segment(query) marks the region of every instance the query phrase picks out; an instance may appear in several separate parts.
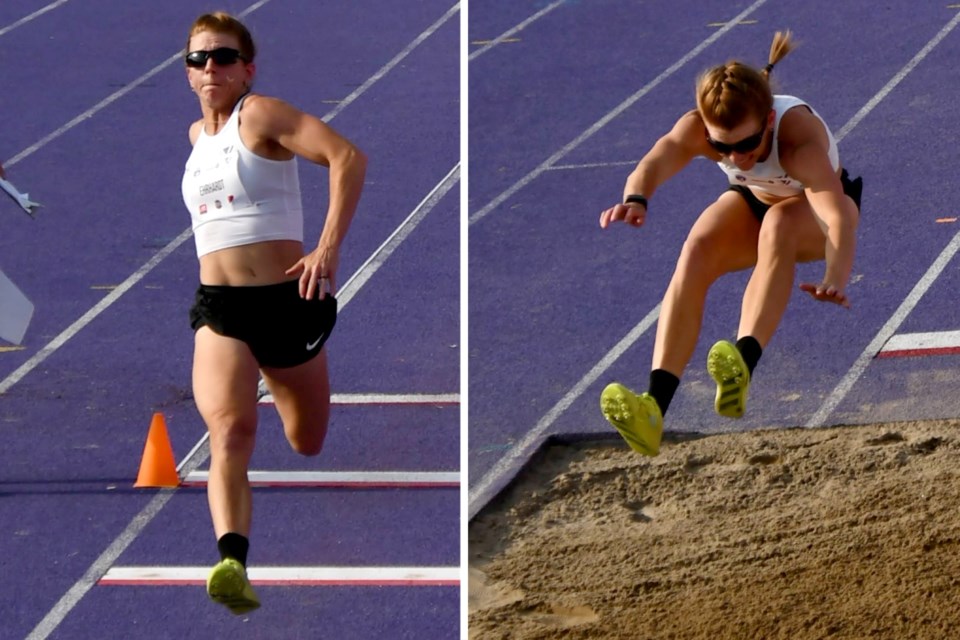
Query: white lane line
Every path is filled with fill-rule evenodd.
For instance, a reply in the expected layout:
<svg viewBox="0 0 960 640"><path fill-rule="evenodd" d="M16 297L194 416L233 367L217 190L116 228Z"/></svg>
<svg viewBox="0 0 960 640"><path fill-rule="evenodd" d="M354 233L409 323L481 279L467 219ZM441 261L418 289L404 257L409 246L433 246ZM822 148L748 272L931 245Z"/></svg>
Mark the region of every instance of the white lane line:
<svg viewBox="0 0 960 640"><path fill-rule="evenodd" d="M481 55L514 35L542 17L548 14L561 5L564 4L565 0L557 0L536 13L473 52L469 56L468 61L472 61Z"/></svg>
<svg viewBox="0 0 960 640"><path fill-rule="evenodd" d="M130 92L175 62L182 61L185 50L181 50L147 72L49 134L2 164L8 168L12 167L58 138ZM454 13L458 10L459 2L446 15L420 35L407 47L379 70L333 109L322 118L328 122L341 112L346 106L354 101L406 57ZM268 3L271 0L261 0L241 12L238 17L242 18Z"/></svg>
<svg viewBox="0 0 960 640"><path fill-rule="evenodd" d="M175 490L161 490L94 562L83 575L61 598L33 630L26 640L45 640L57 627L96 582L113 564L120 555L163 508ZM81 329L91 320L114 302L125 289L122 284L93 309L99 309L92 317L81 323L93 310L72 325L41 350L43 357L38 358L39 353L29 360L30 366L23 365L0 383L1 395ZM208 438L206 433L193 449L189 457L182 462L178 471L182 468L188 473L204 462L209 455ZM144 275L191 235L192 231L188 228L137 272ZM242 12L238 17L243 17L266 4L269 0L260 0ZM14 157L19 161L40 148L35 145ZM76 124L90 117L107 104L101 103L100 108L88 111L89 115L75 120ZM65 132L65 130L44 139L43 145ZM118 91L106 100L112 102L121 96ZM182 52L174 56L164 64L180 59ZM147 74L157 73L160 66ZM148 76L142 76L139 82L143 82ZM328 114L325 120L329 121L333 116ZM340 303L341 310L348 300ZM134 87L130 87L123 95Z"/></svg>
<svg viewBox="0 0 960 640"><path fill-rule="evenodd" d="M436 405L459 404L459 394L367 394L360 393L353 394L331 394L331 405ZM273 397L268 393L259 400L259 404L273 404Z"/></svg>
<svg viewBox="0 0 960 640"><path fill-rule="evenodd" d="M920 299L932 285L960 249L960 232L958 232L944 249L896 310L867 346L811 419L807 422L806 427L819 427L824 425L829 417L863 374L874 357L890 339L916 306Z"/></svg>
<svg viewBox="0 0 960 640"><path fill-rule="evenodd" d="M329 115L330 118L334 117L355 100L397 65L459 11L459 2L451 7L442 17L415 38L412 42L359 87L336 106Z"/></svg>
<svg viewBox="0 0 960 640"><path fill-rule="evenodd" d="M394 251L412 232L425 217L457 182L459 178L459 163L457 163L443 179L437 185L358 270L337 293L338 304L341 308L347 304L367 281L375 274Z"/></svg>
<svg viewBox="0 0 960 640"><path fill-rule="evenodd" d="M330 471L326 472L314 471L248 471L249 483L254 487L292 487L370 489L379 488L456 488L460 486L460 472L402 471ZM210 472L198 470L190 473L182 480L181 487L206 487Z"/></svg>
<svg viewBox="0 0 960 640"><path fill-rule="evenodd" d="M37 142L3 163L8 168L15 165L66 133L79 124L91 118L100 111L129 93L173 63L183 59L184 50L181 50L136 79L118 90L86 111L82 113L49 134ZM268 3L271 0L260 0L247 8L238 15L239 19L244 17Z"/></svg>
<svg viewBox="0 0 960 640"><path fill-rule="evenodd" d="M183 52L178 52L136 79L47 135L37 142L23 150L13 157L2 164L7 167L11 167L43 148L48 144L65 134L79 124L91 118L100 111L129 93L148 80L162 71L175 61L182 60Z"/></svg>
<svg viewBox="0 0 960 640"><path fill-rule="evenodd" d="M458 586L460 582L460 567L299 567L253 566L248 569L248 577L252 584L260 586L370 586L374 587L397 586ZM189 586L204 585L210 567L190 566L118 566L110 568L97 583L102 586Z"/></svg>
<svg viewBox="0 0 960 640"><path fill-rule="evenodd" d="M561 159L595 134L639 100L701 53L712 44L736 26L738 22L766 3L767 0L757 0L753 4L690 51L646 85L625 100L595 123L521 179L499 195L469 218L470 225L477 223L523 188L532 182Z"/></svg>
<svg viewBox="0 0 960 640"><path fill-rule="evenodd" d="M628 166L632 167L638 165L638 160L633 160L631 161L618 161L572 164L556 165L546 168L545 171L551 171L574 170L598 168Z"/></svg>
<svg viewBox="0 0 960 640"><path fill-rule="evenodd" d="M187 239L192 235L192 231L188 228L156 254L122 283L114 289L83 315L37 352L0 382L0 395L2 395L78 333L104 311L142 279Z"/></svg>
<svg viewBox="0 0 960 640"><path fill-rule="evenodd" d="M660 309L659 303L585 375L543 416L534 428L530 431L487 471L478 483L470 489L470 501L468 519L473 518L491 497L503 489L501 485L516 467L528 459L540 444L543 435L562 414L618 359L656 322Z"/></svg>
<svg viewBox="0 0 960 640"><path fill-rule="evenodd" d="M957 25L960 20L960 11L941 30L937 35L933 38L870 100L840 130L837 135L838 142L842 139L854 128L918 65L926 58L929 54Z"/></svg>
<svg viewBox="0 0 960 640"><path fill-rule="evenodd" d="M70 0L57 0L9 25L0 29L0 37L42 15L68 2Z"/></svg>
<svg viewBox="0 0 960 640"><path fill-rule="evenodd" d="M28 635L26 640L43 640L53 633L62 621L84 596L110 568L120 556L134 541L173 496L176 489L161 489L150 501L128 524L86 571L82 577L71 587ZM203 461L201 457L189 464L181 465L185 473L193 472Z"/></svg>
<svg viewBox="0 0 960 640"><path fill-rule="evenodd" d="M943 355L960 353L960 330L901 334L892 336L876 356L881 358L928 355Z"/></svg>
<svg viewBox="0 0 960 640"><path fill-rule="evenodd" d="M920 298L933 283L957 251L960 243L959 231L887 323L867 347L824 403L807 424L807 428L821 426L863 373L872 358L893 335ZM487 472L476 487L470 491L470 505L468 519L473 518L492 496L501 489L504 482L503 475L510 473L512 467L526 460L539 445L542 435L587 387L578 383L531 431ZM931 44L939 43L960 21L959 12L936 36L842 127L836 138L838 143L856 127L872 109L902 81L933 48ZM593 368L581 382L596 372L597 377L607 368L652 325L648 320L660 312L658 304L605 358ZM617 353L618 347L632 337L628 345Z"/></svg>
<svg viewBox="0 0 960 640"><path fill-rule="evenodd" d="M957 251L960 234L959 232L942 252L889 319L871 341L817 411L806 424L807 428L823 426L831 414L850 391L858 379L862 376L870 362L892 336L936 279ZM873 110L957 25L960 21L959 11L896 75L841 128L837 137L838 143Z"/></svg>

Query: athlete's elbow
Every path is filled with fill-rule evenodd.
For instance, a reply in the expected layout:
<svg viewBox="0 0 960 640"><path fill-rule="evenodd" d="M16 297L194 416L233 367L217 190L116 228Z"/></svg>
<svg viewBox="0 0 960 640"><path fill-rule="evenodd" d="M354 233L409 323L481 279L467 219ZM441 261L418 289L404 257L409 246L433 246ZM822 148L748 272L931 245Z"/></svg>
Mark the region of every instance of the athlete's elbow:
<svg viewBox="0 0 960 640"><path fill-rule="evenodd" d="M351 163L360 177L362 179L366 171L368 160L366 154L356 147L352 147L351 156Z"/></svg>

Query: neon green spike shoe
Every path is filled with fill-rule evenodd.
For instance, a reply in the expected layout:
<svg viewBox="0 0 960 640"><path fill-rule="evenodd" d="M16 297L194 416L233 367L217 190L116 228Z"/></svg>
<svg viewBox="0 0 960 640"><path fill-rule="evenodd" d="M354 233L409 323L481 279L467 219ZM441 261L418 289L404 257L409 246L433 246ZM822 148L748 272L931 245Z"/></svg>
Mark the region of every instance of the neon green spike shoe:
<svg viewBox="0 0 960 640"><path fill-rule="evenodd" d="M226 558L213 567L207 579L207 591L210 598L214 601L225 606L236 615L241 615L256 609L260 607L260 602L248 579L243 565L238 561L232 558Z"/></svg>
<svg viewBox="0 0 960 640"><path fill-rule="evenodd" d="M715 409L718 414L731 418L741 418L745 411L750 379L750 372L739 351L736 346L728 341L719 341L710 349L707 359L707 371L717 384L717 391L715 401Z"/></svg>
<svg viewBox="0 0 960 640"><path fill-rule="evenodd" d="M602 391L600 403L602 413L607 420L620 434L634 451L650 456L658 456L663 427L663 418L656 400L648 393L637 395L621 384L611 383Z"/></svg>

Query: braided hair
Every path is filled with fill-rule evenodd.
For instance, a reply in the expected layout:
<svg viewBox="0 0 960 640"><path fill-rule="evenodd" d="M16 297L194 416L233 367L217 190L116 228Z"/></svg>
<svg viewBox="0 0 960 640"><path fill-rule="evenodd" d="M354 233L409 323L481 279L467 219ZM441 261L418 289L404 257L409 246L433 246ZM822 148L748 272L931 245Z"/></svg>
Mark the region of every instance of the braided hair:
<svg viewBox="0 0 960 640"><path fill-rule="evenodd" d="M767 64L761 71L736 59L708 70L698 78L696 90L697 108L702 118L711 125L732 130L750 118L763 120L773 107L773 97L770 85L770 76L775 65L796 47L791 31L776 32L771 45Z"/></svg>

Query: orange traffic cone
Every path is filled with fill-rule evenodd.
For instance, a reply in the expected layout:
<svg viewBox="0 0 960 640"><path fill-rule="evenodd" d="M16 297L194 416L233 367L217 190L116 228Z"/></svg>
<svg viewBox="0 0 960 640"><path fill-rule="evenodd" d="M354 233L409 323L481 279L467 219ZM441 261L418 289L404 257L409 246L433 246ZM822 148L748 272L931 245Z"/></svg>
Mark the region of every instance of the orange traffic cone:
<svg viewBox="0 0 960 640"><path fill-rule="evenodd" d="M136 487L177 487L181 483L176 468L174 456L167 431L164 417L162 413L154 413L147 438L137 479L134 485Z"/></svg>

